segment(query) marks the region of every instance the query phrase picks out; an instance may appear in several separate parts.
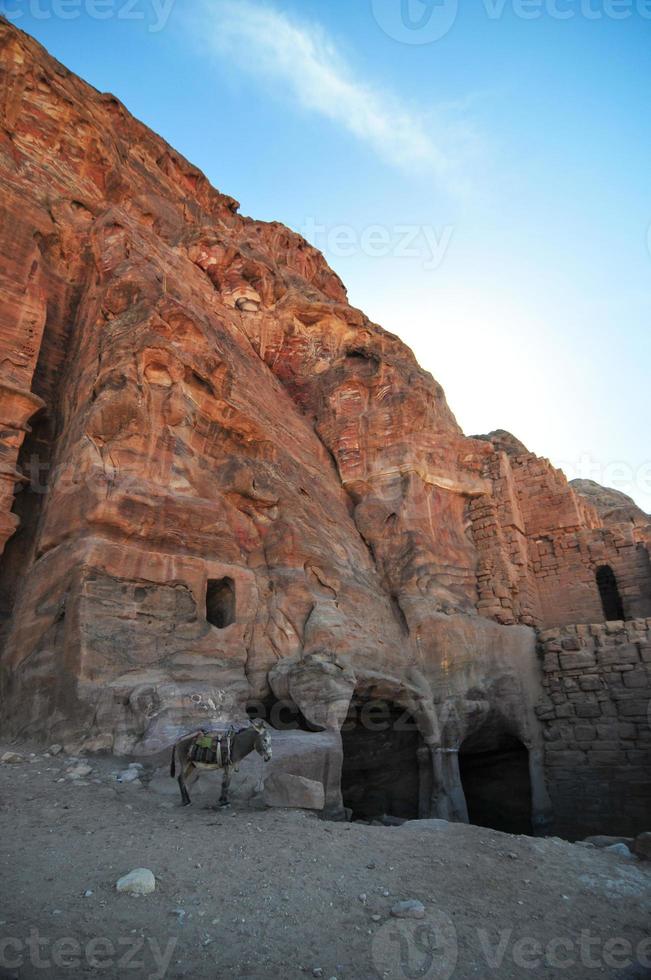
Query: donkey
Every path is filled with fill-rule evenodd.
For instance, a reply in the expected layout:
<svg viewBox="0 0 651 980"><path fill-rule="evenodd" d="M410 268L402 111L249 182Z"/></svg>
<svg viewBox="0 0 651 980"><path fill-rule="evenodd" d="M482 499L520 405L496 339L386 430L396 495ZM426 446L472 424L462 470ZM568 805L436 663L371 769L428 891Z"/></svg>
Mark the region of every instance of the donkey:
<svg viewBox="0 0 651 980"><path fill-rule="evenodd" d="M228 795L232 771L242 759L255 750L268 763L272 757L271 737L262 719L256 719L251 726L231 733L214 733L220 736L220 743L216 753L215 761L206 762L196 761L201 754L195 749L196 743L213 733L195 732L180 739L172 748L170 775L173 779L176 774L176 760L178 755L179 767L178 781L183 806L192 804L187 787L197 780L202 770L214 771L222 769L224 773L219 803L220 807L229 805Z"/></svg>

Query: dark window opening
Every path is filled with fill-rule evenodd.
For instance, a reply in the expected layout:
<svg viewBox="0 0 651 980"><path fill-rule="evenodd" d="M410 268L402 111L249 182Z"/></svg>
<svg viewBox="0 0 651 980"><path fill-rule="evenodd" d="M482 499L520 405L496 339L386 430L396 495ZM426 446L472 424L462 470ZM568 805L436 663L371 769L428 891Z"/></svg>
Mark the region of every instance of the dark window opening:
<svg viewBox="0 0 651 980"><path fill-rule="evenodd" d="M389 702L354 698L342 729L343 761L341 786L344 806L351 810L353 820L379 820L383 817L395 817L405 819L417 819L419 815L419 792L420 788L418 750L422 740L414 719L407 711Z"/></svg>
<svg viewBox="0 0 651 980"><path fill-rule="evenodd" d="M604 614L606 621L625 620L623 601L620 593L615 574L610 566L602 566L597 571L597 583L599 590Z"/></svg>
<svg viewBox="0 0 651 980"><path fill-rule="evenodd" d="M459 767L470 823L511 834L532 834L532 801L528 751L520 740L508 734L484 727L464 741L459 754Z"/></svg>
<svg viewBox="0 0 651 980"><path fill-rule="evenodd" d="M235 587L232 578L224 578L208 581L206 597L206 617L209 623L220 629L224 629L235 622Z"/></svg>

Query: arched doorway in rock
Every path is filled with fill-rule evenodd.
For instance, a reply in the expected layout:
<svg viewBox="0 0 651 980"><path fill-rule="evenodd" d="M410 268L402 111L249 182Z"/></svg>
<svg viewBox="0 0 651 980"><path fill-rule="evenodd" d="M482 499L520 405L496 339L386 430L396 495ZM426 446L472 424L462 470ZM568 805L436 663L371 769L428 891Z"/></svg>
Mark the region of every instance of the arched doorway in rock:
<svg viewBox="0 0 651 980"><path fill-rule="evenodd" d="M414 819L419 818L421 780L420 776L419 749L424 745L416 723L409 711L385 699L376 699L366 695L355 695L352 700L346 720L341 731L343 751L342 779L341 783L343 804L352 811L352 820L372 820L387 817Z"/></svg>
<svg viewBox="0 0 651 980"><path fill-rule="evenodd" d="M620 592L615 574L611 566L605 565L597 568L596 578L602 604L605 620L608 621L625 620L623 600Z"/></svg>
<svg viewBox="0 0 651 980"><path fill-rule="evenodd" d="M529 753L524 744L493 719L489 719L479 730L466 738L459 751L459 768L470 823L513 834L532 834L532 794L529 767Z"/></svg>

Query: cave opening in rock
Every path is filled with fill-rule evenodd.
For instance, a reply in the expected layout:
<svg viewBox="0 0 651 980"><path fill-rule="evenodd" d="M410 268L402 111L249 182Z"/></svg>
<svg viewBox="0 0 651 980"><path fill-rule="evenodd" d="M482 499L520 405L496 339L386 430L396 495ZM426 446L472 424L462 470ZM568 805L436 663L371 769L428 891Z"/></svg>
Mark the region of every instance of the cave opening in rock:
<svg viewBox="0 0 651 980"><path fill-rule="evenodd" d="M219 629L224 629L235 622L235 584L231 578L226 577L216 580L208 580L206 594L206 617L209 623Z"/></svg>
<svg viewBox="0 0 651 980"><path fill-rule="evenodd" d="M18 456L16 470L24 475L24 480L16 485L12 512L19 520L17 531L10 537L0 560L0 635L4 630L12 612L18 589L23 579L23 571L30 563L43 507L47 499L47 491L49 483L52 446L54 439L54 425L52 417L42 410L32 418Z"/></svg>
<svg viewBox="0 0 651 980"><path fill-rule="evenodd" d="M624 606L619 589L616 577L613 570L610 566L606 565L598 568L596 576L604 614L606 621L625 620Z"/></svg>
<svg viewBox="0 0 651 980"><path fill-rule="evenodd" d="M461 747L459 754L459 767L470 823L507 833L532 835L533 831L532 822L532 798L528 750L518 738L492 727L486 726L468 737Z"/></svg>
<svg viewBox="0 0 651 980"><path fill-rule="evenodd" d="M418 750L422 740L413 716L406 710L387 701L364 698L353 698L342 730L343 760L341 785L344 806L352 810L352 820L370 820L392 817L407 819L417 819L419 815L419 796L420 784Z"/></svg>
<svg viewBox="0 0 651 980"><path fill-rule="evenodd" d="M368 376L376 373L379 366L379 359L372 353L363 349L357 348L347 351L345 361L346 365L358 375L364 375Z"/></svg>

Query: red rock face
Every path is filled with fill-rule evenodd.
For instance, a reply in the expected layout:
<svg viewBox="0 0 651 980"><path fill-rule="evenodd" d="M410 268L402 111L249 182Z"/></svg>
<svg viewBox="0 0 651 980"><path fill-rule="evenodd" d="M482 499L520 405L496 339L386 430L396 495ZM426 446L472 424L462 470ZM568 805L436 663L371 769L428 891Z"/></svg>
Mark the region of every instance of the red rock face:
<svg viewBox="0 0 651 980"><path fill-rule="evenodd" d="M649 562L650 525L642 519L632 520L627 512L623 521L611 511L597 510L590 497L575 492L561 471L554 469L549 462L529 454L519 441L505 442L506 433L497 433L485 438L496 443L496 454L487 462L487 471L492 477L492 494L475 502L471 508L475 538L481 555L479 567L480 611L506 624L522 622L545 627L583 623L597 623L609 619L638 619L651 616L651 566ZM601 570L612 569L621 601L621 615L607 615L598 582ZM613 492L601 490L600 498Z"/></svg>
<svg viewBox="0 0 651 980"><path fill-rule="evenodd" d="M214 190L203 175L139 122L112 96L99 94L50 58L35 42L0 20L0 161L1 203L0 338L1 372L0 599L4 623L2 671L8 728L123 750L157 748L198 721L238 717L251 699L288 698L316 727L339 727L353 692L377 692L411 709L429 746L440 746L442 726L453 742L497 700L533 746L535 735L535 641L531 626L602 617L593 566L603 559L628 570L630 607L636 615L651 615L651 580L641 534L604 527L596 512L573 493L563 476L514 441L465 438L436 383L401 342L348 305L344 286L313 247L284 227L241 217L235 200ZM559 611L558 602L580 568L581 587Z"/></svg>

